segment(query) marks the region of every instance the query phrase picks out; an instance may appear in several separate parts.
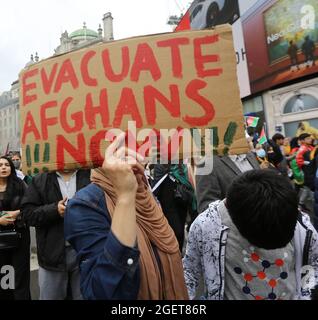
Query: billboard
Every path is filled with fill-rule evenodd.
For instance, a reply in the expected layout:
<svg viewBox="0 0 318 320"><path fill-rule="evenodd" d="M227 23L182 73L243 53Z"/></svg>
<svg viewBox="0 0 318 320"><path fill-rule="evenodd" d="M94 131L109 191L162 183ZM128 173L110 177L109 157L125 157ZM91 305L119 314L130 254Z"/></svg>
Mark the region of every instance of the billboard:
<svg viewBox="0 0 318 320"><path fill-rule="evenodd" d="M294 0L281 0L264 12L264 17L268 55L270 64L277 62L289 57L295 56L298 61L297 55L307 49L303 48L306 36L311 41L318 43L318 2L314 0L307 0L307 3ZM309 46L306 51L310 50Z"/></svg>
<svg viewBox="0 0 318 320"><path fill-rule="evenodd" d="M183 30L187 28L198 29L208 28L220 23L228 23L232 24L234 43L237 59L237 74L242 98L261 91L267 90L277 85L318 72L318 16L318 0L241 0L229 1L195 0L175 31Z"/></svg>
<svg viewBox="0 0 318 320"><path fill-rule="evenodd" d="M277 0L265 1L259 0L256 5L242 19L243 31L247 55L249 76L251 88L251 93L262 91L291 80L318 72L318 66L315 60L318 53L318 2L315 0Z"/></svg>

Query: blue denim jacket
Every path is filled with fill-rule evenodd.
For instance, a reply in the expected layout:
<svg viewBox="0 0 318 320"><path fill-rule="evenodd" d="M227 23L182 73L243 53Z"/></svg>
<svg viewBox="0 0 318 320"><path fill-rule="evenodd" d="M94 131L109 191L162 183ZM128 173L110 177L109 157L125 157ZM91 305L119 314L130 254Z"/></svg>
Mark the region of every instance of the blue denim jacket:
<svg viewBox="0 0 318 320"><path fill-rule="evenodd" d="M103 190L95 184L91 184L78 192L73 199L69 200L65 215L65 221L64 226L65 238L73 247L76 251L81 273L81 291L84 298L92 300L99 299L107 300L110 299L137 299L140 281L139 254L138 248L132 248L122 245L110 229L111 225L111 221L107 207Z"/></svg>

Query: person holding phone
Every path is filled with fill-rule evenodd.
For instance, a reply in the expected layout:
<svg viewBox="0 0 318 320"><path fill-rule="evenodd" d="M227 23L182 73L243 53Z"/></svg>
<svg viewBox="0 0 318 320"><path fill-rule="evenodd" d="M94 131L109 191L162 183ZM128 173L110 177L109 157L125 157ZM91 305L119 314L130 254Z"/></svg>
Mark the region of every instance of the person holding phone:
<svg viewBox="0 0 318 320"><path fill-rule="evenodd" d="M72 198L76 192L90 183L90 170L66 170L39 174L34 177L23 200L22 207L23 216L28 225L36 227L37 251L39 266L39 276L40 300L62 300L68 298L68 288L70 288L72 299L77 300L81 300L79 273L75 252L70 245L64 238L64 216L68 199Z"/></svg>
<svg viewBox="0 0 318 320"><path fill-rule="evenodd" d="M17 177L16 171L12 160L8 157L4 156L0 158L0 245L0 269L4 266L8 265L13 267L15 272L14 289L4 289L0 287L0 300L30 300L30 235L29 231L21 217L20 207L21 201L26 189L26 185L22 180ZM16 246L8 247L8 242L2 239L2 235L10 233L16 240Z"/></svg>

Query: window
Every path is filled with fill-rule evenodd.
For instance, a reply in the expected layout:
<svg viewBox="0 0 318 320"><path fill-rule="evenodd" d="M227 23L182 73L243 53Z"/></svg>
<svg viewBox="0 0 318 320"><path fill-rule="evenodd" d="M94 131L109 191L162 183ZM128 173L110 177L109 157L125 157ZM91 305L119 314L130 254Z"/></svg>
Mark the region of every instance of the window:
<svg viewBox="0 0 318 320"><path fill-rule="evenodd" d="M286 137L294 137L296 134L298 127L300 121L294 121L296 122L292 122L286 123L284 125L285 129L285 133ZM305 121L308 122L310 126L314 128L318 128L318 118L314 119L310 119Z"/></svg>
<svg viewBox="0 0 318 320"><path fill-rule="evenodd" d="M256 129L257 132L260 133L263 127L265 120L265 118L264 109L262 96L255 96L257 97L249 98L243 101L243 108L244 116L248 116L255 117L259 118L258 123Z"/></svg>
<svg viewBox="0 0 318 320"><path fill-rule="evenodd" d="M264 110L262 96L256 96L258 97L251 98L247 100L243 101L243 108L244 114L261 112Z"/></svg>
<svg viewBox="0 0 318 320"><path fill-rule="evenodd" d="M313 109L318 109L318 102L317 98L307 94L297 94L289 100L286 104L284 108L284 114L297 112L301 112Z"/></svg>

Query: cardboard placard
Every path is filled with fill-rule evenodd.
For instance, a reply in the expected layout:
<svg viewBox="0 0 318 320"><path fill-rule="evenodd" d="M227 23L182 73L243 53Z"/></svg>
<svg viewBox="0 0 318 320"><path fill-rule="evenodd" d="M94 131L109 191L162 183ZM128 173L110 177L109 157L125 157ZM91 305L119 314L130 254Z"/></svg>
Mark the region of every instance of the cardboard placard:
<svg viewBox="0 0 318 320"><path fill-rule="evenodd" d="M180 32L140 37L106 43L102 43L42 61L23 70L20 75L20 106L22 135L23 169L25 173L35 173L44 170L58 170L81 167L95 167L101 165L106 145L105 134L114 127L127 131L128 121L135 121L138 132L146 128L154 130L184 128L214 128L214 146L220 152L245 153L247 149L242 108L236 76L236 62L230 25L223 25L212 30ZM137 139L140 147L145 142Z"/></svg>

